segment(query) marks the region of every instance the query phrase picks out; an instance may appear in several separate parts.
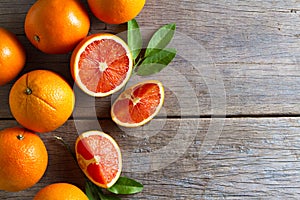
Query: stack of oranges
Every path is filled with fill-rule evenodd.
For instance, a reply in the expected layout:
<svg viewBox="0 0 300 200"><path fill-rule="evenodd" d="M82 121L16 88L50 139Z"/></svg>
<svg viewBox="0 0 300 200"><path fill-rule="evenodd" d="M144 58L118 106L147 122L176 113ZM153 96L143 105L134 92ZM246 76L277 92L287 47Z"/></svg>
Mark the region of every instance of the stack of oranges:
<svg viewBox="0 0 300 200"><path fill-rule="evenodd" d="M14 83L10 91L9 98L9 104L11 112L16 120L22 127L18 127L8 128L0 131L0 163L6 163L0 166L0 190L13 191L17 191L24 190L33 186L41 179L46 170L48 162L48 155L45 145L39 136L39 134L53 131L64 124L72 114L75 103L75 96L73 91L68 82L60 75L48 70L35 70L22 75ZM88 11L82 3L78 0L37 0L28 11L25 19L24 28L27 37L31 44L41 51L47 54L65 54L73 51L76 46L87 37L90 27L90 23ZM15 35L4 28L0 28L0 86L7 84L17 78L26 64L26 54L25 49ZM115 24L119 24L124 23L136 17L141 12L146 0L88 0L87 2L91 11L97 18L106 23ZM79 189L71 185L63 184L52 185L42 190L36 195L35 199L58 199L63 200L63 197L52 197L60 191L61 194L70 192L75 196L67 195L66 199L88 199ZM112 41L121 46L127 54L128 62L125 67L129 69L125 73L127 78L131 72L132 63L132 59L127 45L120 41L116 36L112 36ZM76 54L80 51L85 48L77 48ZM74 68L72 74L74 79L76 80ZM71 65L77 66L77 63ZM84 42L81 47L85 45Z"/></svg>

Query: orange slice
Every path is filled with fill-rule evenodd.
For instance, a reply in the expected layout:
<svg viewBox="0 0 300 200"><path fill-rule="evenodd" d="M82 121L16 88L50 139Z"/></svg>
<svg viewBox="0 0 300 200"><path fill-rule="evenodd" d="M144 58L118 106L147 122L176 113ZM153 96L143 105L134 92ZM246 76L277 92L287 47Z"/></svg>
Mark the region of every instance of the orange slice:
<svg viewBox="0 0 300 200"><path fill-rule="evenodd" d="M122 39L112 34L104 33L100 33L91 35L81 41L73 51L70 63L71 69L71 73L75 81L79 88L89 95L96 97L102 97L107 96L117 91L123 87L129 79L132 71L132 64L133 66L132 58L129 47L127 45Z"/></svg>
<svg viewBox="0 0 300 200"><path fill-rule="evenodd" d="M122 167L122 161L120 148L116 142L112 137L105 133L98 131L94 130L92 131L84 132L77 138L75 146L76 156L79 165L81 169L88 178L94 183L99 186L103 188L108 188L112 186L116 182L120 176Z"/></svg>
<svg viewBox="0 0 300 200"><path fill-rule="evenodd" d="M141 82L127 89L122 93L120 95L116 100L112 106L111 111L111 116L113 120L119 125L126 127L135 127L143 125L151 120L160 110L163 104L164 100L164 88L161 82L154 80L149 81Z"/></svg>

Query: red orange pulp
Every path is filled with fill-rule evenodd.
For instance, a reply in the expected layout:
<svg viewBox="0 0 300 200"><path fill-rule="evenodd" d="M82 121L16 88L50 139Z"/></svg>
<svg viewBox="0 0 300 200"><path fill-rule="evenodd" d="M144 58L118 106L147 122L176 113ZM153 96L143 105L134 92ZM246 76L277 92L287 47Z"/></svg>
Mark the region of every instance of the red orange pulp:
<svg viewBox="0 0 300 200"><path fill-rule="evenodd" d="M95 97L102 97L107 96L117 91L123 87L129 79L132 71L132 67L133 63L131 54L128 46L122 39L114 35L106 33L102 33L98 34L94 34L89 36L79 43L72 54L70 65L71 65L71 73L78 87L88 94Z"/></svg>
<svg viewBox="0 0 300 200"><path fill-rule="evenodd" d="M164 100L164 88L161 82L154 80L150 80L143 82L139 83L127 89L117 98L112 106L111 111L111 116L113 120L119 125L127 127L135 127L140 126L148 122L157 115L161 108L163 104Z"/></svg>
<svg viewBox="0 0 300 200"><path fill-rule="evenodd" d="M76 157L79 165L81 169L90 180L97 185L103 188L108 188L112 186L118 179L121 173L122 165L121 151L118 145L112 137L105 133L95 130L82 133L77 139L75 145Z"/></svg>

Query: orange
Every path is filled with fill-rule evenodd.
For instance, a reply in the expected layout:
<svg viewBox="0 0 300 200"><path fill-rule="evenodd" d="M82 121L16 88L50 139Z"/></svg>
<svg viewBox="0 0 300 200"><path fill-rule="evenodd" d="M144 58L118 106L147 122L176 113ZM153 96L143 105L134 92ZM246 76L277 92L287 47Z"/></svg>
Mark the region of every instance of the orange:
<svg viewBox="0 0 300 200"><path fill-rule="evenodd" d="M145 4L146 0L88 0L88 4L93 14L100 20L106 23L111 24L119 24L127 22L134 18L140 13L143 8Z"/></svg>
<svg viewBox="0 0 300 200"><path fill-rule="evenodd" d="M53 183L41 189L36 195L33 200L89 200L88 198L83 191L74 185L67 183Z"/></svg>
<svg viewBox="0 0 300 200"><path fill-rule="evenodd" d="M116 122L119 125L126 127L135 127L143 125L151 120L155 116L157 115L161 108L163 104L164 100L164 88L161 82L154 80L149 80L137 84L127 89L122 93L121 93L112 106L111 110L111 114L112 120Z"/></svg>
<svg viewBox="0 0 300 200"><path fill-rule="evenodd" d="M79 0L37 0L29 10L26 16L24 26L26 35L30 42L37 48L45 53L54 54L61 54L70 52L88 33L90 26L90 21L85 7L81 4Z"/></svg>
<svg viewBox="0 0 300 200"><path fill-rule="evenodd" d="M5 29L0 27L0 36L1 40L0 45L0 86L4 85L11 81L20 73L24 66L25 65L26 57L25 49L24 48L16 36L11 32Z"/></svg>
<svg viewBox="0 0 300 200"><path fill-rule="evenodd" d="M121 152L119 146L113 138L107 134L99 131L93 130L95 131L88 131L81 134L77 139L75 145L76 157L79 165L81 169L90 180L95 184L103 188L108 188L112 186L118 179L121 173L122 163Z"/></svg>
<svg viewBox="0 0 300 200"><path fill-rule="evenodd" d="M56 73L46 70L36 70L25 74L17 80L11 89L9 96L9 103L12 114L19 123L26 128L36 132L40 132L40 133L53 131L65 123L72 113L75 101L75 96L72 89L64 79Z"/></svg>
<svg viewBox="0 0 300 200"><path fill-rule="evenodd" d="M47 167L48 161L48 156L46 148L43 142L39 136L23 128L13 127L15 128L8 128L0 131L0 190L3 190L13 192L24 190L31 187L37 183L41 178L44 174Z"/></svg>
<svg viewBox="0 0 300 200"><path fill-rule="evenodd" d="M125 42L120 38L114 35L105 33L91 35L81 41L73 51L70 63L71 69L71 73L76 83L82 91L90 95L96 97L102 97L107 96L117 91L123 87L129 79L132 71L133 62L129 48Z"/></svg>

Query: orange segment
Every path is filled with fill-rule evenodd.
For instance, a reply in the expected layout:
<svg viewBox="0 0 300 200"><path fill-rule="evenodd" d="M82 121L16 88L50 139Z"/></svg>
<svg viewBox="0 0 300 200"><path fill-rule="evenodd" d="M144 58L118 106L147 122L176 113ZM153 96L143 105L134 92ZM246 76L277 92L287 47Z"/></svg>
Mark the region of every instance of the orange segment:
<svg viewBox="0 0 300 200"><path fill-rule="evenodd" d="M164 90L162 84L158 81L152 80L154 81L148 81L140 83L131 87L126 90L120 95L112 106L111 111L112 119L118 124L122 126L129 127L134 127L142 125L148 122L158 113L161 108L163 104L164 98Z"/></svg>
<svg viewBox="0 0 300 200"><path fill-rule="evenodd" d="M97 185L101 187L106 188L111 187L118 179L120 175L122 166L121 151L114 139L108 135L102 132L98 131L90 131L82 134L77 138L75 147L77 160L81 169L89 179Z"/></svg>
<svg viewBox="0 0 300 200"><path fill-rule="evenodd" d="M111 34L105 34L95 34L88 37L81 42L75 49L72 55L71 62L71 72L76 83L83 91L92 96L101 97L109 95L115 92L125 85L131 74L133 64L129 48L123 40L116 36Z"/></svg>

